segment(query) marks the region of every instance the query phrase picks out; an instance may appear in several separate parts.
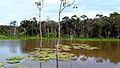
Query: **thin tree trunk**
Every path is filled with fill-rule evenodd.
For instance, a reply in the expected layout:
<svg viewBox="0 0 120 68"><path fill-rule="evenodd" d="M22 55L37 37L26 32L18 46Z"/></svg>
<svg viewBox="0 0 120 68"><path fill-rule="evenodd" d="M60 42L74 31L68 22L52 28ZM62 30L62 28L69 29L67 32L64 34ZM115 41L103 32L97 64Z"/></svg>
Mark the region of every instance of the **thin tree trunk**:
<svg viewBox="0 0 120 68"><path fill-rule="evenodd" d="M14 28L14 38L16 35L16 25Z"/></svg>
<svg viewBox="0 0 120 68"><path fill-rule="evenodd" d="M58 40L57 45L61 44L60 43L60 26L61 28L60 23L60 18L61 14L60 16L61 13L59 11L59 18L58 27L59 25L58 30Z"/></svg>
<svg viewBox="0 0 120 68"><path fill-rule="evenodd" d="M48 38L49 36L49 26L47 30L48 34Z"/></svg>

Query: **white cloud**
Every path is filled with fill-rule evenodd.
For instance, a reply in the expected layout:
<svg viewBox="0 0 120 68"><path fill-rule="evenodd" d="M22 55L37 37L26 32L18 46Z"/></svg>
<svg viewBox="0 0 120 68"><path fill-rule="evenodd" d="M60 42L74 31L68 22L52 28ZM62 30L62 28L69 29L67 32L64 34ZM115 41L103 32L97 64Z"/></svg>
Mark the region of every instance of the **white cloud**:
<svg viewBox="0 0 120 68"><path fill-rule="evenodd" d="M0 17L0 25L3 24L9 24L10 21L15 20L19 22L23 20L32 18L33 17L38 17L38 10L35 4L33 3L39 0L0 0L0 9L1 7L0 14L1 14ZM65 16L71 16L77 14L75 15L80 16L84 14L88 16L90 18L96 17L94 16L99 13L99 14L103 14L108 16L108 14L109 14L116 11L117 12L119 12L120 10L119 5L120 7L120 1L118 0L103 0L105 1L99 0L76 0L75 4L78 6L78 9L67 8L62 12L61 16L62 16L61 18ZM56 21L58 20L58 15L59 5L59 1L61 0L44 0L45 2L44 7L42 11L42 20L45 20L48 15L51 19L52 19ZM73 0L68 0L71 1Z"/></svg>

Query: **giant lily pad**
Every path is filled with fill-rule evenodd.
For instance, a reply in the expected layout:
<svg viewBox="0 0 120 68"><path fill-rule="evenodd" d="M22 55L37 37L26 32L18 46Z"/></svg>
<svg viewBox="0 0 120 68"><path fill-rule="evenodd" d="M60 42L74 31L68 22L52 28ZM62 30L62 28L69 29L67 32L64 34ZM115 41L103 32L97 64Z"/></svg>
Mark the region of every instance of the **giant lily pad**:
<svg viewBox="0 0 120 68"><path fill-rule="evenodd" d="M25 58L21 56L15 56L13 57L8 58L5 60L21 60Z"/></svg>
<svg viewBox="0 0 120 68"><path fill-rule="evenodd" d="M59 46L54 46L57 47L58 47L59 51L54 51L57 49L55 48L50 49L52 48L36 48L36 51L30 53L29 56L30 56L33 58L31 59L39 62L46 62L50 59L54 59L58 58L58 60L66 60L64 61L69 60L76 60L77 58L78 57L74 54L70 54L69 51L71 51L72 47L74 49L83 49L90 50L99 49L96 47L92 47L86 44L75 44L77 45L73 44L75 46L63 45L60 44Z"/></svg>
<svg viewBox="0 0 120 68"><path fill-rule="evenodd" d="M21 56L13 56L15 57L11 57L6 59L7 61L7 63L12 64L18 63L23 59L25 58Z"/></svg>
<svg viewBox="0 0 120 68"><path fill-rule="evenodd" d="M72 44L70 45L77 46L75 45L79 46L81 44Z"/></svg>
<svg viewBox="0 0 120 68"><path fill-rule="evenodd" d="M79 46L80 48L88 50L93 50L100 49L96 47L92 47L88 45L83 45Z"/></svg>
<svg viewBox="0 0 120 68"><path fill-rule="evenodd" d="M19 63L21 61L19 60L8 60L7 63L12 64Z"/></svg>
<svg viewBox="0 0 120 68"><path fill-rule="evenodd" d="M73 46L73 49L80 49L80 47L78 46Z"/></svg>

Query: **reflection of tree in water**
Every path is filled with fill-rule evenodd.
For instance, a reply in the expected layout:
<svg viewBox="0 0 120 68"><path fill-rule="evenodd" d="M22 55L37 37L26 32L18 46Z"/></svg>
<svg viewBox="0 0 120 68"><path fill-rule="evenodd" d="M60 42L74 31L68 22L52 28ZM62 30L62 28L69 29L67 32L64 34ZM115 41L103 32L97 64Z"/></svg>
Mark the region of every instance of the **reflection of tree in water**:
<svg viewBox="0 0 120 68"><path fill-rule="evenodd" d="M88 57L84 56L79 59L84 62L87 61Z"/></svg>
<svg viewBox="0 0 120 68"><path fill-rule="evenodd" d="M10 52L12 53L16 53L17 49L17 45L19 44L15 43L17 42L13 40L13 41L10 42Z"/></svg>
<svg viewBox="0 0 120 68"><path fill-rule="evenodd" d="M39 48L40 46L40 40L23 40L25 41L21 41L22 49L22 50L24 53L28 53L34 51L36 49L34 48ZM55 43L56 45L56 40L42 40L42 47L45 48L54 48Z"/></svg>
<svg viewBox="0 0 120 68"><path fill-rule="evenodd" d="M79 56L83 55L88 57L89 58L94 57L95 58L97 63L102 63L103 61L107 61L108 60L112 63L116 64L120 62L120 57L119 59L120 55L120 51L119 53L120 49L120 45L119 44L120 42L94 42L94 43L90 45L95 46L96 46L100 49L96 50L89 51L85 50L84 50L75 51L80 53Z"/></svg>
<svg viewBox="0 0 120 68"><path fill-rule="evenodd" d="M83 56L87 56L84 58L85 60L85 62L87 58L86 57L93 59L91 58L94 58L96 62L101 63L104 61L110 61L108 62L116 64L120 62L120 57L119 59L120 55L120 51L119 53L120 49L120 45L119 44L120 42L88 42L74 41L73 39L72 43L79 43L84 44L82 43L87 44L89 44L93 46L97 46L99 49L98 50L94 50L90 51L82 49L78 50L71 49L73 50L69 51L71 52L69 53L76 54L77 57L85 55ZM25 48L32 50L30 49L34 50L32 49L39 47L38 42L38 40L33 40L35 41L31 40L34 42L28 41L26 41L26 47ZM52 40L52 42L50 39L48 43L48 40L44 41L43 42L43 47L48 48L53 48L55 47L50 45L55 45L56 44L56 40ZM70 41L69 41L64 40L59 43L64 44L68 45L67 44L69 45L70 43ZM23 42L24 44L24 41Z"/></svg>
<svg viewBox="0 0 120 68"><path fill-rule="evenodd" d="M96 58L96 62L99 63L103 63L103 60L105 59L101 58Z"/></svg>
<svg viewBox="0 0 120 68"><path fill-rule="evenodd" d="M19 41L18 41L12 40L14 41L10 41L9 45L10 43L10 45L9 49L10 47L9 51L14 54L16 53L16 55L19 51L19 53L23 53L22 50L21 42Z"/></svg>

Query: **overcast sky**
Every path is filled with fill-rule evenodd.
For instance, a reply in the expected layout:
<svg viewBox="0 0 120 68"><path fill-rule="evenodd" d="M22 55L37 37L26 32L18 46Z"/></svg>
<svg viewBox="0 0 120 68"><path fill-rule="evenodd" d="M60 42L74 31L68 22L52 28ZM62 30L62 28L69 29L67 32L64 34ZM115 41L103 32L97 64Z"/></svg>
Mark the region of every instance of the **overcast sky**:
<svg viewBox="0 0 120 68"><path fill-rule="evenodd" d="M28 19L28 20L34 18L32 17L37 17L38 19L38 10L35 4L33 3L38 0L0 0L0 25L9 25L10 22L14 20L15 20L19 23L20 21ZM103 14L108 16L110 13L117 12L119 13L120 11L120 0L76 0L75 4L78 6L78 9L72 9L72 7L66 8L62 14L62 18L64 16L71 16L75 14L80 17L80 16L84 14L88 16L90 18L96 17L94 16L99 13L99 14ZM42 12L42 20L44 20L48 17L50 17L50 19L52 19L56 21L58 20L58 16L59 2L61 0L45 0L45 4L43 9ZM72 0L68 0L70 1Z"/></svg>

